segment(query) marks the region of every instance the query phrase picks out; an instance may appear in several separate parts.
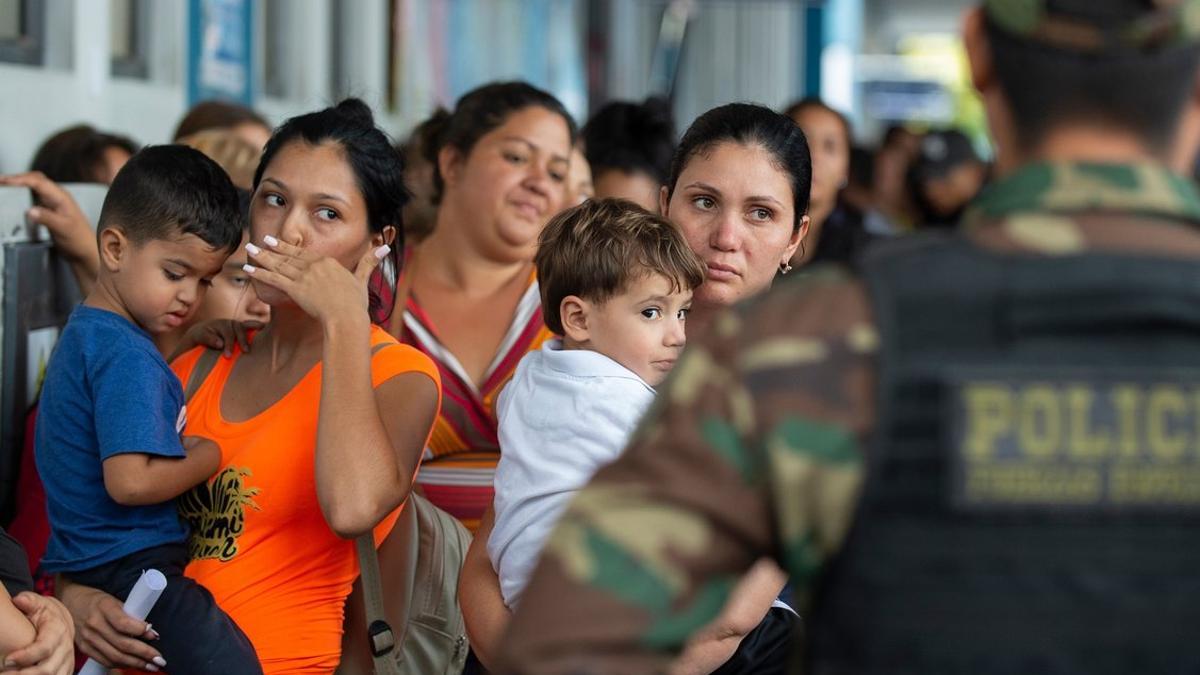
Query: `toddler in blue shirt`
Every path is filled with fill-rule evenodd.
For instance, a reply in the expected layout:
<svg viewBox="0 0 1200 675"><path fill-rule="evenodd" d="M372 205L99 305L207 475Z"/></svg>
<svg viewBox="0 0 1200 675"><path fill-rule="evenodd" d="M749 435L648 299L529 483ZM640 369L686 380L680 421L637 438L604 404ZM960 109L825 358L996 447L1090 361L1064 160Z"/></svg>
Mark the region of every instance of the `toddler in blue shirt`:
<svg viewBox="0 0 1200 675"><path fill-rule="evenodd" d="M193 316L209 283L241 241L243 218L234 187L223 170L197 150L175 145L147 147L132 157L116 176L106 196L97 230L101 267L95 288L70 317L47 367L35 433L35 459L46 490L51 535L42 564L49 571L124 599L144 569L154 568L166 575L169 583L148 618L162 636L155 646L166 658L145 666L151 672L169 664L173 675L262 672L251 643L202 587L182 575L187 562L187 528L176 512L174 498L213 475L220 462L220 449L208 439L180 437L187 418L181 384L155 347L152 336L176 329Z"/></svg>

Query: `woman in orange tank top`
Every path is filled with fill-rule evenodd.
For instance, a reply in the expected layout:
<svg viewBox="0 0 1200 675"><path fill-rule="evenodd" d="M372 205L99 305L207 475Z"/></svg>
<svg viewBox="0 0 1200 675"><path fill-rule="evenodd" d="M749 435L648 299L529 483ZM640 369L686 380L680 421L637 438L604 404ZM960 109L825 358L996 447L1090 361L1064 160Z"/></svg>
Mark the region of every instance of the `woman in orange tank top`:
<svg viewBox="0 0 1200 675"><path fill-rule="evenodd" d="M192 526L190 575L202 584L250 638L267 674L331 674L339 663L344 603L359 572L353 538L373 530L377 543L388 533L410 489L440 403L440 380L433 361L370 323L368 277L396 243L405 194L401 161L363 103L352 98L332 108L291 119L273 134L254 179L248 271L260 298L272 306L271 322L255 336L252 352L234 348L232 358L220 359L188 403L186 432L212 438L222 449L222 464L215 476L180 499L180 512ZM111 634L99 654L116 666L141 667L146 659ZM177 359L172 367L186 383L201 354L197 349Z"/></svg>

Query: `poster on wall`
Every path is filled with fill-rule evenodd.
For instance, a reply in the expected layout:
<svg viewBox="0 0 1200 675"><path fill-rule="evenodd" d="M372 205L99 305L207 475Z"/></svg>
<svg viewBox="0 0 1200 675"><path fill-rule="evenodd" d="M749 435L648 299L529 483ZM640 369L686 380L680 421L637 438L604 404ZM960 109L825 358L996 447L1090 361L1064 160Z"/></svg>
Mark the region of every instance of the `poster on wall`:
<svg viewBox="0 0 1200 675"><path fill-rule="evenodd" d="M187 76L189 106L201 101L215 98L234 101L249 105L253 104L253 0L188 0L189 22Z"/></svg>

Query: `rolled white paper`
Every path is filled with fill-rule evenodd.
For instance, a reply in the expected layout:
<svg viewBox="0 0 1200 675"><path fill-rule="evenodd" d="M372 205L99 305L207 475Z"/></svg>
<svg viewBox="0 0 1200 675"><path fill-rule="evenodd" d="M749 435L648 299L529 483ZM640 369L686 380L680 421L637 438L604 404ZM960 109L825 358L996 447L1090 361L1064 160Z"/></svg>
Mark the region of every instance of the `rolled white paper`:
<svg viewBox="0 0 1200 675"><path fill-rule="evenodd" d="M123 606L124 612L135 619L144 620L148 615L167 584L165 576L157 570L151 569L144 571L130 592ZM107 669L90 658L80 671L78 675L107 675Z"/></svg>

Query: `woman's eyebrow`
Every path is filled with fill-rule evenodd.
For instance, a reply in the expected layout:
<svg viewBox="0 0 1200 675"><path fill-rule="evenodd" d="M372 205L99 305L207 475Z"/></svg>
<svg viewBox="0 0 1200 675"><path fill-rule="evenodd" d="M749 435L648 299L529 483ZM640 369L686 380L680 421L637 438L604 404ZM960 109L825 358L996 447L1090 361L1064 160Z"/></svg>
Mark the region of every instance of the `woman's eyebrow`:
<svg viewBox="0 0 1200 675"><path fill-rule="evenodd" d="M318 193L314 196L321 200L335 201L340 202L344 204L349 205L349 201L342 197L334 194L328 193Z"/></svg>
<svg viewBox="0 0 1200 675"><path fill-rule="evenodd" d="M761 195L757 196L752 196L747 198L746 201L751 202L772 202L779 206L779 207L783 207L783 203L774 197L769 195Z"/></svg>
<svg viewBox="0 0 1200 675"><path fill-rule="evenodd" d="M541 147L529 139L516 135L503 137L501 141L517 142L526 146L531 150L537 152L541 152ZM558 154L553 154L550 161L561 162L570 162L569 156Z"/></svg>
<svg viewBox="0 0 1200 675"><path fill-rule="evenodd" d="M335 194L322 192L314 195L317 199L340 202L349 206L349 201L345 198ZM277 186L281 189L285 191L289 190L288 186L282 181L273 177L265 177L261 182L265 183L269 182Z"/></svg>
<svg viewBox="0 0 1200 675"><path fill-rule="evenodd" d="M706 192L710 192L718 195L722 194L720 190L714 186L701 182L694 182L688 185L683 189L697 188Z"/></svg>

